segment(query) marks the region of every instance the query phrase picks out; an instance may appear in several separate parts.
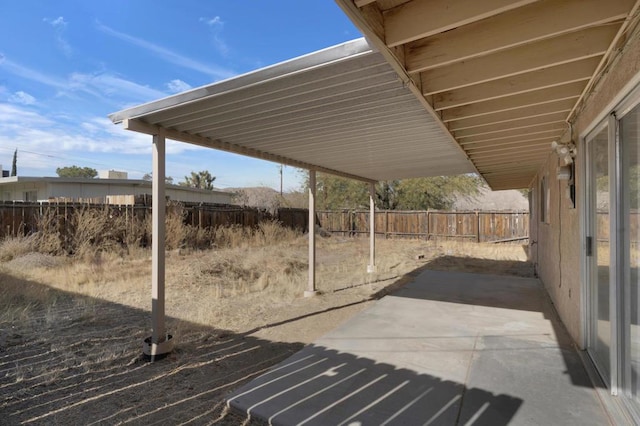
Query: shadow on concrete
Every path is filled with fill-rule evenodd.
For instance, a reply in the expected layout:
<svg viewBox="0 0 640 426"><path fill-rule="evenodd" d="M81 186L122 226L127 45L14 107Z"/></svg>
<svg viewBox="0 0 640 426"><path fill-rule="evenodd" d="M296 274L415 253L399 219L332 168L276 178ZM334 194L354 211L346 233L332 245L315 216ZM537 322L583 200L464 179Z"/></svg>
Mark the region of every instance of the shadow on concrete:
<svg viewBox="0 0 640 426"><path fill-rule="evenodd" d="M426 283L405 285L392 294L396 296L463 304L520 311L539 312L549 323L553 329L555 341L560 349L566 366L566 372L575 386L594 387L577 352L577 347L562 322L548 294L538 279L533 279L533 267L527 262L444 256L430 261L421 269L418 275L424 271L430 271L430 278ZM473 280L468 279L467 273L476 274ZM449 269L455 264L456 270Z"/></svg>
<svg viewBox="0 0 640 426"><path fill-rule="evenodd" d="M379 425L452 424L507 425L522 403L520 399L507 395L496 395L478 388L468 389L462 384L406 369L314 345L310 345L295 355L233 394L229 400L231 406L253 418L257 418L275 425ZM463 396L465 400L464 410L462 406Z"/></svg>
<svg viewBox="0 0 640 426"><path fill-rule="evenodd" d="M347 425L390 424L498 425L515 424L608 424L608 416L600 403L580 357L538 279L511 275L494 275L514 269L525 270L531 266L463 258L453 262L471 264L473 273L448 270L452 262L450 258L426 264L376 295L380 300L268 372L232 393L227 401L235 411L271 424ZM434 265L447 271L430 270Z"/></svg>

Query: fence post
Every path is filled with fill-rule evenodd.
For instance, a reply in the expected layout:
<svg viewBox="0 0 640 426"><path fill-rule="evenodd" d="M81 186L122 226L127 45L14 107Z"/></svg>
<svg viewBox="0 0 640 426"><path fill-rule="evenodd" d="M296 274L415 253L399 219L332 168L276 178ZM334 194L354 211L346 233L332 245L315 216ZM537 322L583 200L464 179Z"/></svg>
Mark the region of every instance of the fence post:
<svg viewBox="0 0 640 426"><path fill-rule="evenodd" d="M389 215L389 211L387 210L385 210L385 239L389 238L388 237L388 233Z"/></svg>
<svg viewBox="0 0 640 426"><path fill-rule="evenodd" d="M479 243L480 241L480 218L479 211L476 210L475 214L476 216L476 242Z"/></svg>
<svg viewBox="0 0 640 426"><path fill-rule="evenodd" d="M428 209L426 212L426 240L429 241L430 237L430 217L431 213Z"/></svg>

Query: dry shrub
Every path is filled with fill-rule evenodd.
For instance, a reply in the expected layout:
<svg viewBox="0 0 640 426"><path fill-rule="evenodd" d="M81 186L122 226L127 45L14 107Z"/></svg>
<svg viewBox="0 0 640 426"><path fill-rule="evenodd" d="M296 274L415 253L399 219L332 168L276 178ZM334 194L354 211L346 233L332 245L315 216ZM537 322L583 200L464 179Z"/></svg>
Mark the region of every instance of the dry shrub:
<svg viewBox="0 0 640 426"><path fill-rule="evenodd" d="M65 241L66 237L63 233L65 226L63 217L57 214L56 210L52 208L48 208L38 217L37 224L38 231L33 235L35 248L38 252L55 255L63 254L65 251Z"/></svg>
<svg viewBox="0 0 640 426"><path fill-rule="evenodd" d="M0 261L5 262L20 257L35 250L35 242L32 236L26 237L7 237L0 242Z"/></svg>
<svg viewBox="0 0 640 426"><path fill-rule="evenodd" d="M216 227L213 233L213 241L216 248L233 248L247 246L252 233L250 229L245 228L239 225L232 225L228 226L224 226Z"/></svg>
<svg viewBox="0 0 640 426"><path fill-rule="evenodd" d="M89 208L82 208L75 211L72 217L72 222L70 244L69 251L79 257L92 256L99 252L106 251L113 251L123 247L126 225L124 218L119 215L114 211L105 206L103 209Z"/></svg>
<svg viewBox="0 0 640 426"><path fill-rule="evenodd" d="M299 235L295 230L285 227L277 220L272 220L259 223L258 229L255 234L255 240L258 245L264 245L277 244L283 242L290 241L298 237Z"/></svg>
<svg viewBox="0 0 640 426"><path fill-rule="evenodd" d="M168 250L172 250L184 247L189 232L188 225L185 225L184 221L186 214L182 205L174 202L169 202L165 219L165 228L166 232L165 237L165 245Z"/></svg>
<svg viewBox="0 0 640 426"><path fill-rule="evenodd" d="M38 231L27 239L18 239L5 244L6 248L0 250L0 261L6 261L29 251L36 251L44 254L59 255L69 255L90 260L94 258L100 253L112 252L120 255L138 253L141 247L149 247L152 239L152 223L150 215L139 216L135 210L122 210L107 205L100 207L91 206L77 207L63 211L55 207L46 208L38 218L37 227ZM165 246L167 250L186 249L202 250L212 248L260 247L294 239L299 235L296 231L283 227L278 221L264 221L254 228L235 225L213 228L202 228L184 223L188 213L181 203L171 202L167 205ZM9 244L21 247L8 247Z"/></svg>

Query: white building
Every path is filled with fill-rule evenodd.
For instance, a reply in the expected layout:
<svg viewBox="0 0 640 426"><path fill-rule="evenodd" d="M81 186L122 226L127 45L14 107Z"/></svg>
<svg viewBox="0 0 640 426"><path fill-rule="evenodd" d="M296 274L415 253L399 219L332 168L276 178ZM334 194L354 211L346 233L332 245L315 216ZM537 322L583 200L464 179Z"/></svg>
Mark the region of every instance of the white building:
<svg viewBox="0 0 640 426"><path fill-rule="evenodd" d="M133 204L135 196L151 195L151 182L143 180L73 178L48 177L32 177L14 176L0 178L0 201L48 201L58 199L63 199L71 201L81 201L101 202L113 204ZM208 190L192 188L175 185L167 185L166 194L169 199L174 201L231 204L233 193L216 190Z"/></svg>

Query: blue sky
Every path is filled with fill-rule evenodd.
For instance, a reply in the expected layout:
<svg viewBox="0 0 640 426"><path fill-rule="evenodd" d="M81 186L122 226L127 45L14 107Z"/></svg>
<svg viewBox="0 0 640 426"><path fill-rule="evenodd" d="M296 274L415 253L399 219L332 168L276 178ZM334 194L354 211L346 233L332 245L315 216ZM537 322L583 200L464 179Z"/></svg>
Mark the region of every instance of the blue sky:
<svg viewBox="0 0 640 426"><path fill-rule="evenodd" d="M179 1L149 0L73 1L21 0L2 2L0 6L0 162L5 170L10 168L14 149L18 148L18 174L24 176L55 176L56 167L72 165L87 166L100 170L114 169L128 171L130 178L139 178L151 169L150 137L122 130L108 120L107 115L118 110L224 79L359 37L359 33L332 0L183 0ZM265 186L279 187L279 168L276 164L169 141L167 148L167 173L178 181L191 171L208 169L216 178L216 187ZM285 168L285 189L296 189L300 184L299 172L292 168Z"/></svg>

